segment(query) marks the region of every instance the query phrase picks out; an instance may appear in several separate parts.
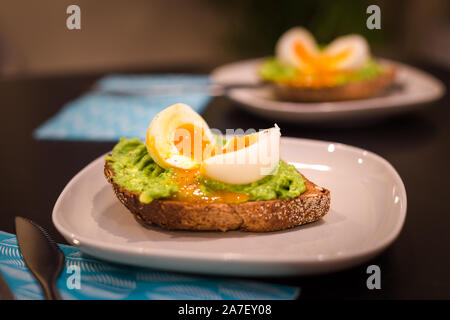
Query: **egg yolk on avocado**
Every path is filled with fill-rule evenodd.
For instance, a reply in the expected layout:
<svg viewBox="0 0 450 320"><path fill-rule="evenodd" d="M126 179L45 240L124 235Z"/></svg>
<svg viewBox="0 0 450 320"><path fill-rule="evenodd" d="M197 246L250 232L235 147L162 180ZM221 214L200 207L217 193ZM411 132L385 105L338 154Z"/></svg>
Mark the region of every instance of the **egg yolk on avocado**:
<svg viewBox="0 0 450 320"><path fill-rule="evenodd" d="M175 132L174 139L174 143L181 154L191 157L194 160L201 161L217 154L235 151L248 146L253 143L255 139L251 137L252 135L233 138L222 149L214 145L207 139L203 130L190 123L186 123L178 127ZM207 192L201 188L201 183L197 180L201 174L201 170L196 167L190 170L185 170L177 168L174 169L173 178L179 188L178 192L172 195L169 199L179 201L203 203L238 203L247 201L250 197L245 193L239 193L225 190L212 193Z"/></svg>
<svg viewBox="0 0 450 320"><path fill-rule="evenodd" d="M182 103L178 103L163 110L154 117L147 130L146 147L150 156L161 168L170 170L171 178L178 188L174 193L173 198L178 200L194 202L225 203L236 203L248 200L247 192L235 189L231 190L226 186L222 188L215 188L213 192L198 181L205 179L231 185L245 185L259 180L272 173L279 163L279 143L280 129L276 127L245 136L240 136L228 139L225 142L213 134L204 119L190 107Z"/></svg>
<svg viewBox="0 0 450 320"><path fill-rule="evenodd" d="M350 48L345 49L338 53L333 55L322 52L316 55L312 55L304 46L301 41L294 43L294 50L297 55L305 64L303 70L295 78L288 81L291 85L297 86L316 87L331 86L337 81L335 80L346 71L338 70L336 66L339 62L347 58L351 55L352 51Z"/></svg>
<svg viewBox="0 0 450 320"><path fill-rule="evenodd" d="M276 58L280 63L296 70L295 74L284 79L279 78L283 84L293 86L318 88L338 85L342 80L350 77L363 67L370 58L370 49L368 43L362 36L355 34L351 34L338 37L325 46L319 47L313 35L306 29L299 27L294 27L283 34L278 41L275 48L276 54Z"/></svg>
<svg viewBox="0 0 450 320"><path fill-rule="evenodd" d="M173 179L177 184L179 189L177 193L173 194L170 198L172 200L200 203L238 203L248 201L249 197L246 193L241 193L224 190L216 191L213 193L206 192L201 186L201 184L197 178L200 176L200 170L176 170L173 175Z"/></svg>

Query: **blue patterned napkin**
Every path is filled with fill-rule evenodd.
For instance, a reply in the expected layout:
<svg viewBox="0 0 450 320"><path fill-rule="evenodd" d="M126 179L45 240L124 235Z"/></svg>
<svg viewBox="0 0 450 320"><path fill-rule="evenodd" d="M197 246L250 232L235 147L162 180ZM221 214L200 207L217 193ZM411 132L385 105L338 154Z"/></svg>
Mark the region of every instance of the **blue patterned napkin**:
<svg viewBox="0 0 450 320"><path fill-rule="evenodd" d="M299 293L299 288L252 281L223 278L216 279L209 277L205 277L168 272L142 268L122 266L101 261L85 256L73 246L59 245L66 257L66 265L59 278L57 284L63 299L116 299L129 299L136 300L149 299L153 300L162 299L168 300L177 299L224 300L233 299L242 300L269 299L295 299ZM40 287L26 267L21 257L15 235L10 234L0 231L0 271L10 287L17 299L43 299ZM80 277L76 280L77 273Z"/></svg>
<svg viewBox="0 0 450 320"><path fill-rule="evenodd" d="M190 105L196 112L201 113L212 98L205 89L179 94L161 95L136 95L126 96L102 94L98 91L87 93L67 104L53 117L36 129L33 134L35 138L49 140L70 140L115 141L123 137L137 137L144 140L148 125L155 115L168 106L180 102ZM97 82L96 87L101 90L129 90L137 91L149 89L153 86L175 86L186 85L198 88L207 87L210 82L209 76L197 75L112 75L102 78Z"/></svg>

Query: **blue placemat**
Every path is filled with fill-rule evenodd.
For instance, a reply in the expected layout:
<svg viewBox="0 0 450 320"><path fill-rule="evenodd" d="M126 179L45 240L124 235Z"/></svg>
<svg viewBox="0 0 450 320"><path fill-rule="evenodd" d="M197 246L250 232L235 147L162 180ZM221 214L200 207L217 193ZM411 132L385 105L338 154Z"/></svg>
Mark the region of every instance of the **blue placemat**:
<svg viewBox="0 0 450 320"><path fill-rule="evenodd" d="M237 299L241 300L268 299L295 299L299 293L299 288L279 285L269 283L223 278L214 279L214 278L160 271L150 269L122 266L105 262L84 256L79 250L72 246L60 245L66 257L66 264L58 280L58 287L64 299L131 299L135 300L150 299L207 299L220 300ZM15 235L10 234L0 231L0 271L15 295L17 299L44 299L38 284L26 267L21 257Z"/></svg>
<svg viewBox="0 0 450 320"><path fill-rule="evenodd" d="M35 139L59 140L115 141L123 137L137 137L144 140L147 128L154 116L165 108L173 104L181 102L189 105L200 114L212 98L206 91L197 91L190 93L163 95L143 95L121 96L104 94L98 91L87 93L67 104L53 117L37 128L33 133ZM210 81L209 76L195 75L111 75L101 79L96 83L96 87L101 90L126 90L127 88L138 91L155 86L186 85L206 88Z"/></svg>

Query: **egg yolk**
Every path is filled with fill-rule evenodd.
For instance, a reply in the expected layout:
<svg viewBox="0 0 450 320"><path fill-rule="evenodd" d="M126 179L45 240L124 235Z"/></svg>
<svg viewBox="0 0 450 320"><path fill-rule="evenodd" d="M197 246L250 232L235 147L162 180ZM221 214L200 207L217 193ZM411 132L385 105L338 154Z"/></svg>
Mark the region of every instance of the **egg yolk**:
<svg viewBox="0 0 450 320"><path fill-rule="evenodd" d="M352 54L352 49L348 48L334 55L320 53L316 55L312 55L301 42L296 42L294 45L294 50L297 55L305 64L305 65L300 74L294 79L288 82L293 85L312 87L320 87L334 84L338 75L345 73L336 69L337 64Z"/></svg>
<svg viewBox="0 0 450 320"><path fill-rule="evenodd" d="M222 191L217 191L213 193L206 192L202 190L201 185L197 178L200 174L199 170L176 170L173 175L173 178L176 182L180 190L169 198L172 200L199 203L238 203L247 201L250 197L245 193L238 193L224 190Z"/></svg>
<svg viewBox="0 0 450 320"><path fill-rule="evenodd" d="M234 138L223 150L216 146L207 138L203 129L195 126L196 125L188 123L180 126L176 129L174 136L174 143L180 153L200 162L218 153L223 153L235 151L248 146L255 142L255 138L248 136ZM248 201L248 195L244 193L239 193L228 191L219 191L212 193L206 192L202 190L201 185L197 178L200 176L200 170L197 168L190 170L174 169L173 178L178 185L179 191L170 197L171 200L201 203L236 203Z"/></svg>
<svg viewBox="0 0 450 320"><path fill-rule="evenodd" d="M180 153L185 156L189 157L200 162L209 157L208 152L211 153L214 147L210 140L207 138L203 129L198 127L191 123L187 123L180 126L175 130L174 139L174 144Z"/></svg>

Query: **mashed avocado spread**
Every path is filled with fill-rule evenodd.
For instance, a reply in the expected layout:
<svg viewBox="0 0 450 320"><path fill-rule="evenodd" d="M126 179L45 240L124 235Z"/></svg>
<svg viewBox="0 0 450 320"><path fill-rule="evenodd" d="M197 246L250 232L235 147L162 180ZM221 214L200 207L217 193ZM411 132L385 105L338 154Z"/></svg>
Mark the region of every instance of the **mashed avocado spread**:
<svg viewBox="0 0 450 320"><path fill-rule="evenodd" d="M260 75L264 80L276 82L289 82L294 81L297 79L302 79L302 71L295 68L284 64L273 58L271 58L264 61L259 70ZM342 85L350 82L367 80L372 78L381 74L382 70L379 64L375 60L371 59L360 69L354 72L345 72L338 73L331 78L332 85Z"/></svg>
<svg viewBox="0 0 450 320"><path fill-rule="evenodd" d="M139 200L143 203L149 203L155 199L168 198L180 191L179 187L173 179L174 173L174 169L164 169L154 162L148 153L146 147L139 139L135 138L130 139L122 138L113 149L112 154L105 159L114 172L114 182L127 190L141 194ZM298 196L306 190L305 181L295 168L295 167L280 160L279 166L273 174L253 183L241 185L232 185L213 180L203 177L196 177L204 193L212 193L220 191L228 191L247 194L249 201L267 200L293 198Z"/></svg>

